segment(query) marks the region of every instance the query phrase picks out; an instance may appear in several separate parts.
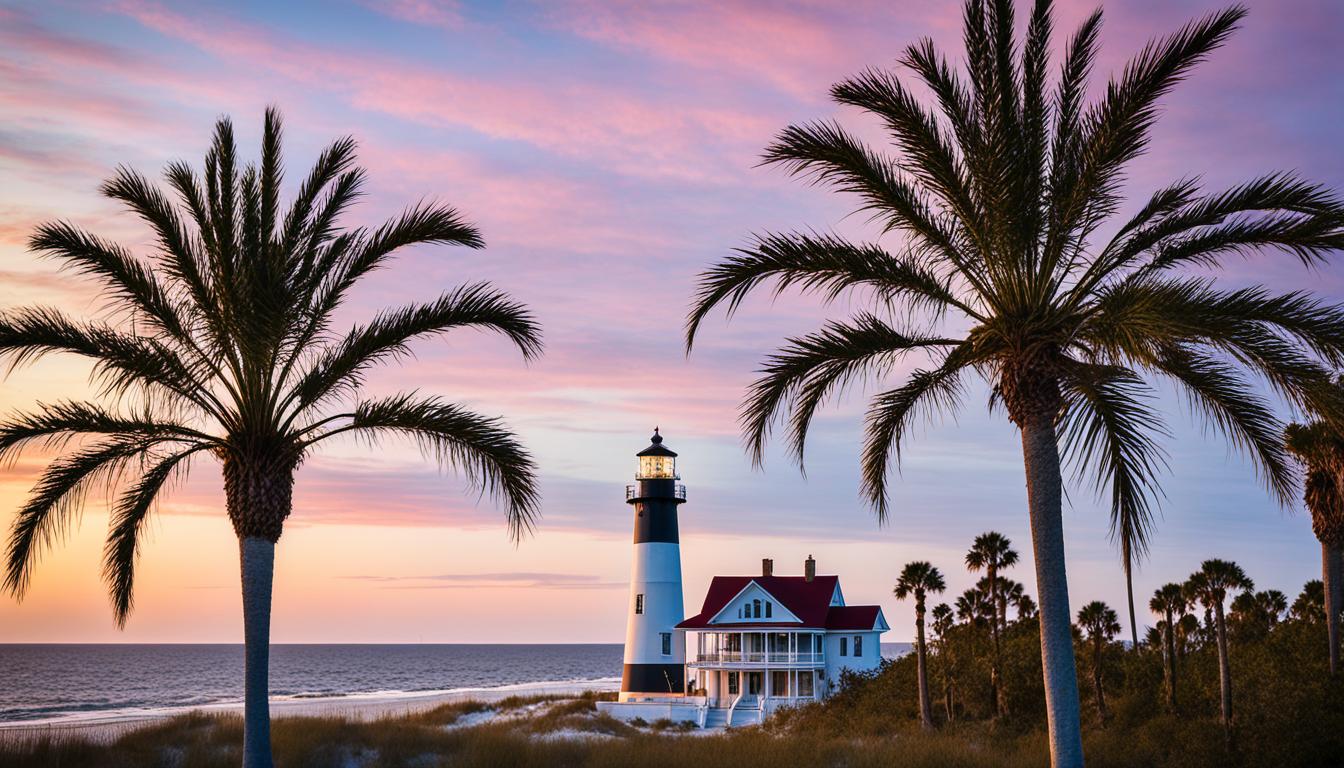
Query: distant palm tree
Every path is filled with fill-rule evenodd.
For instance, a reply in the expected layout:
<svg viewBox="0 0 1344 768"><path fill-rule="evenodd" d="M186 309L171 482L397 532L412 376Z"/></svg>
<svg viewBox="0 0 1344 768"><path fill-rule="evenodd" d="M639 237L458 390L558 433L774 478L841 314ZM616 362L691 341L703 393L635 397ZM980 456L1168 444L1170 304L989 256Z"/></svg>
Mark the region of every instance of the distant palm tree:
<svg viewBox="0 0 1344 768"><path fill-rule="evenodd" d="M244 766L271 765L268 701L268 648L275 544L291 511L295 472L320 443L341 434L373 441L396 434L416 441L442 464L459 469L478 487L502 498L513 537L528 531L537 511L536 471L533 459L501 423L435 397L407 394L365 399L359 391L369 369L408 354L408 343L469 326L500 332L531 359L541 351L539 328L526 309L483 283L456 288L429 302L385 311L342 335L334 331L335 315L354 285L404 247L427 242L482 247L478 231L448 206L422 203L375 229L339 230L338 219L361 194L365 173L355 166L355 141L342 138L323 151L286 212L281 212L281 120L276 110L266 110L260 163L240 170L231 122L221 119L205 161L204 183L186 163L173 163L165 174L177 204L146 178L124 167L101 188L105 195L125 205L148 224L157 240L148 260L65 222L43 224L31 239L31 248L99 281L123 322L82 321L48 308L23 308L0 314L0 353L16 365L58 351L89 358L110 404L63 401L0 423L0 459L37 443L67 450L48 467L15 519L9 543L5 588L21 600L42 549L70 524L92 485L134 475L114 501L103 566L118 626L124 626L133 604L134 567L151 512L174 478L182 476L193 459L208 455L222 464L228 517L239 540L245 643Z"/></svg>
<svg viewBox="0 0 1344 768"><path fill-rule="evenodd" d="M932 608L931 615L933 619L932 627L938 642L938 648L943 676L943 687L945 711L948 723L955 720L954 695L953 653L951 647L949 633L955 622L953 609L945 603L941 603Z"/></svg>
<svg viewBox="0 0 1344 768"><path fill-rule="evenodd" d="M1320 580L1309 580L1291 606L1290 613L1293 619L1300 621L1313 622L1328 618L1324 605L1324 583Z"/></svg>
<svg viewBox="0 0 1344 768"><path fill-rule="evenodd" d="M1236 563L1217 559L1203 561L1201 569L1190 576L1185 587L1187 594L1205 606L1206 610L1212 611L1219 662L1221 701L1221 715L1226 738L1230 746L1232 736L1232 694L1227 637L1227 626L1223 605L1230 590L1254 590L1254 583Z"/></svg>
<svg viewBox="0 0 1344 768"><path fill-rule="evenodd" d="M1019 556L1011 547L1011 540L997 532L991 531L977 536L965 558L967 568L972 572L985 571L988 584L988 596L992 607L991 618L991 687L994 697L996 715L1002 716L1007 714L1007 703L1002 681L1001 656L1001 624L1006 613L1006 605L999 583L999 572L1003 569L1015 565Z"/></svg>
<svg viewBox="0 0 1344 768"><path fill-rule="evenodd" d="M1094 695L1096 701L1099 723L1104 727L1108 715L1105 700L1102 663L1104 649L1121 629L1116 612L1101 601L1092 601L1081 608L1077 617L1079 626L1085 631L1092 646L1092 671Z"/></svg>
<svg viewBox="0 0 1344 768"><path fill-rule="evenodd" d="M1021 620L1034 618L1037 613L1037 606L1035 601L1029 594L1025 593L1015 597L1014 602L1014 607L1017 612L1017 619Z"/></svg>
<svg viewBox="0 0 1344 768"><path fill-rule="evenodd" d="M1007 613L1009 607L1016 607L1020 601L1026 594L1024 585L1020 582L1000 576L997 578L998 606L998 618L1000 631L1005 630L1008 624ZM977 587L985 591L990 591L989 580L986 576L977 583Z"/></svg>
<svg viewBox="0 0 1344 768"><path fill-rule="evenodd" d="M1177 694L1177 655L1175 631L1179 620L1185 616L1189 603L1183 584L1169 583L1155 591L1149 605L1151 611L1163 616L1162 627L1162 636L1166 701L1168 709L1173 712L1176 708Z"/></svg>
<svg viewBox="0 0 1344 768"><path fill-rule="evenodd" d="M1312 518L1313 531L1321 543L1322 555L1322 581L1324 589L1324 610L1326 619L1329 669L1332 676L1338 672L1340 647L1340 615L1344 608L1344 437L1325 420L1301 424L1290 424L1285 431L1286 448L1305 466L1304 500Z"/></svg>
<svg viewBox="0 0 1344 768"><path fill-rule="evenodd" d="M911 596L915 598L918 693L920 705L921 726L931 730L934 726L927 679L927 656L925 640L925 601L928 593L943 593L947 586L939 570L927 561L917 561L906 564L892 592L899 601Z"/></svg>
<svg viewBox="0 0 1344 768"><path fill-rule="evenodd" d="M1146 551L1163 454L1156 440L1165 435L1149 379L1174 381L1214 426L1254 457L1274 491L1286 500L1292 482L1273 409L1242 369L1265 378L1299 407L1326 403L1330 365L1344 364L1344 312L1301 294L1274 295L1261 288L1221 291L1206 277L1181 277L1182 268L1216 269L1227 256L1283 250L1313 265L1344 244L1340 201L1326 189L1283 173L1207 195L1190 178L1160 189L1131 216L1102 229L1120 211L1124 169L1146 149L1160 99L1227 38L1246 13L1240 6L1207 17L1145 47L1103 90L1088 86L1098 47L1101 12L1090 15L1067 44L1058 85L1048 83L1052 11L1049 0L1036 2L1019 45L1011 0L966 0L964 14L967 79L955 72L929 39L910 46L899 60L932 95L933 111L898 74L873 69L832 87L835 101L865 110L883 123L897 156L883 155L831 121L788 127L765 152L764 161L851 195L882 231L906 237L892 249L811 230L765 234L703 274L687 323L688 351L708 313L722 305L731 315L756 288L800 288L829 300L844 296L873 309L793 339L769 359L742 406L744 432L757 465L778 417L786 413L790 450L799 463L816 409L849 385L902 370L906 357L929 358L900 384L871 399L862 458L862 487L880 522L887 520L889 472L912 425L930 415L956 412L972 375L983 377L1021 436L1032 534L1052 763L1057 767L1083 764L1063 535L1061 456L1109 488L1113 530L1127 567Z"/></svg>
<svg viewBox="0 0 1344 768"><path fill-rule="evenodd" d="M991 600L987 594L975 588L971 588L964 591L954 602L956 615L959 620L973 626L988 626L992 624L995 613Z"/></svg>
<svg viewBox="0 0 1344 768"><path fill-rule="evenodd" d="M1270 628L1277 626L1288 607L1286 595L1280 591L1271 589L1256 593L1256 602L1262 616L1267 622Z"/></svg>

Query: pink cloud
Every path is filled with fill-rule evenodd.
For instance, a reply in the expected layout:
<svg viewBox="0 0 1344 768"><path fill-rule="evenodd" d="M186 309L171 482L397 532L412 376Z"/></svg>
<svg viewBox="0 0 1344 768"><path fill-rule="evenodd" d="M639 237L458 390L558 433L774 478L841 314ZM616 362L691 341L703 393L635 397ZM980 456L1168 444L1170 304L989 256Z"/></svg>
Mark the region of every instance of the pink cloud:
<svg viewBox="0 0 1344 768"><path fill-rule="evenodd" d="M460 4L451 0L361 0L362 3L372 10L390 17L420 25L454 30L462 28L464 22L461 12Z"/></svg>

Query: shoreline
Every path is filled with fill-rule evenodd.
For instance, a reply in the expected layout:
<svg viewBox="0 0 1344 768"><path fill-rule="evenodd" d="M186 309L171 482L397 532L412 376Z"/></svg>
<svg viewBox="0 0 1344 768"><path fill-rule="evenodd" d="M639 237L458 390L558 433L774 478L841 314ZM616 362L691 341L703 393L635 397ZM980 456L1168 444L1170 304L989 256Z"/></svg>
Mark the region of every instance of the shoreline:
<svg viewBox="0 0 1344 768"><path fill-rule="evenodd" d="M577 695L589 691L607 692L619 690L620 678L600 678L591 680L543 681L499 686L416 692L371 692L322 697L288 698L272 698L270 702L271 719L335 716L368 721L386 717L417 713L445 704L466 701L495 702L512 696ZM193 712L216 714L240 713L243 706L241 701L200 705L110 710L30 720L0 721L0 740L75 736L97 742L110 741L125 733L153 723Z"/></svg>

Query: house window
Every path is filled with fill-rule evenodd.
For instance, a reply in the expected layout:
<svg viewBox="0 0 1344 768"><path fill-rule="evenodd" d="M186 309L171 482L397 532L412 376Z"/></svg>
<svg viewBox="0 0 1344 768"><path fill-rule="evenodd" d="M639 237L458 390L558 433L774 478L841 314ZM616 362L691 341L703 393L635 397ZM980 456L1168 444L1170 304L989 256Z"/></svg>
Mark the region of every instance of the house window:
<svg viewBox="0 0 1344 768"><path fill-rule="evenodd" d="M771 671L771 688L770 693L772 697L786 697L790 695L788 682L789 674L787 671Z"/></svg>
<svg viewBox="0 0 1344 768"><path fill-rule="evenodd" d="M635 614L644 614L644 594L641 593L636 595L635 606Z"/></svg>
<svg viewBox="0 0 1344 768"><path fill-rule="evenodd" d="M853 640L854 654L855 657L862 657L862 636L856 635Z"/></svg>
<svg viewBox="0 0 1344 768"><path fill-rule="evenodd" d="M765 604L765 618L772 618L772 604L769 600Z"/></svg>
<svg viewBox="0 0 1344 768"><path fill-rule="evenodd" d="M814 697L813 674L809 671L798 672L797 679L797 696L807 698Z"/></svg>
<svg viewBox="0 0 1344 768"><path fill-rule="evenodd" d="M753 618L761 618L762 614L761 609L761 602L758 598L757 600L753 600Z"/></svg>
<svg viewBox="0 0 1344 768"><path fill-rule="evenodd" d="M672 651L672 633L665 632L660 634L661 644L661 651L662 655L671 655Z"/></svg>
<svg viewBox="0 0 1344 768"><path fill-rule="evenodd" d="M840 651L839 649L840 656L848 656L848 638L842 636L840 639Z"/></svg>
<svg viewBox="0 0 1344 768"><path fill-rule="evenodd" d="M824 636L819 634L814 636L815 640L815 653L820 654L824 653Z"/></svg>
<svg viewBox="0 0 1344 768"><path fill-rule="evenodd" d="M728 693L733 696L739 692L739 672L728 672Z"/></svg>

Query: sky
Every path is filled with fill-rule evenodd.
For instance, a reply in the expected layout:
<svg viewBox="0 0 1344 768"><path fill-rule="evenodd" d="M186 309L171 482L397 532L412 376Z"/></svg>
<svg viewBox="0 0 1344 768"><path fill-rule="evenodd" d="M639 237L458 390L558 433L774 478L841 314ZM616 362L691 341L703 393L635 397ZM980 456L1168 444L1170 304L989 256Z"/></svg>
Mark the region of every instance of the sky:
<svg viewBox="0 0 1344 768"><path fill-rule="evenodd" d="M544 327L546 354L527 364L501 338L467 332L416 344L414 358L371 377L370 395L416 388L504 418L538 459L544 515L533 537L511 544L500 508L405 445L337 444L308 460L298 473L294 509L277 552L273 642L619 642L624 628L632 514L622 495L655 424L676 452L689 497L680 514L686 610L695 613L714 574L753 574L771 556L778 574L799 573L808 554L841 579L849 603L880 603L899 642L913 636L913 609L890 594L903 563L929 559L947 575L949 601L977 579L961 563L976 533L1001 530L1023 557L1009 574L1034 592L1020 444L1010 423L986 411L987 390L973 389L957 417L932 422L912 436L893 486L893 516L881 527L857 495L864 395L899 382L903 370L849 392L814 423L805 478L776 445L759 471L749 465L736 424L737 405L764 356L783 340L864 307L791 295L749 300L732 320L713 315L687 357L681 331L697 274L759 232L811 228L878 240L847 199L759 166L760 150L788 124L834 117L877 145L883 133L868 117L828 101L828 86L867 67L893 68L903 47L926 35L960 61L960 9L954 2L460 3L444 0L194 3L131 0L82 4L0 2L0 309L47 304L87 318L107 315L96 286L26 252L25 240L39 223L62 218L148 253L148 232L96 190L120 163L153 175L177 158L200 164L217 117L233 117L245 157L255 157L264 107L282 109L291 185L329 141L352 134L371 183L347 225L375 224L422 199L451 203L482 229L487 248L415 247L365 283L339 319L347 327L388 306L432 298L461 284L485 279L530 307ZM1260 0L1232 40L1164 101L1150 151L1130 169L1132 205L1166 182L1198 175L1213 189L1283 168L1344 189L1344 60L1337 56L1344 6L1332 0ZM43 556L24 602L0 595L0 642L239 642L242 633L236 543L225 514L218 467L203 460L159 507L138 564L135 613L118 631L98 570L107 517L101 493L89 496L79 525ZM1170 469L1150 555L1135 573L1141 613L1152 591L1216 556L1239 562L1259 586L1294 594L1319 572L1319 548L1304 510L1275 505L1249 464L1164 389ZM1124 586L1103 503L1088 482L1072 482L1064 512L1071 602L1124 603ZM1094 94L1146 42L1222 5L1209 1L1129 0L1107 4ZM0 379L0 413L89 394L87 364L52 357ZM1225 284L1308 290L1344 302L1344 264L1308 271L1286 256L1265 255L1229 263ZM0 527L6 530L51 454L32 450L0 471ZM1058 2L1055 49L1095 4Z"/></svg>

